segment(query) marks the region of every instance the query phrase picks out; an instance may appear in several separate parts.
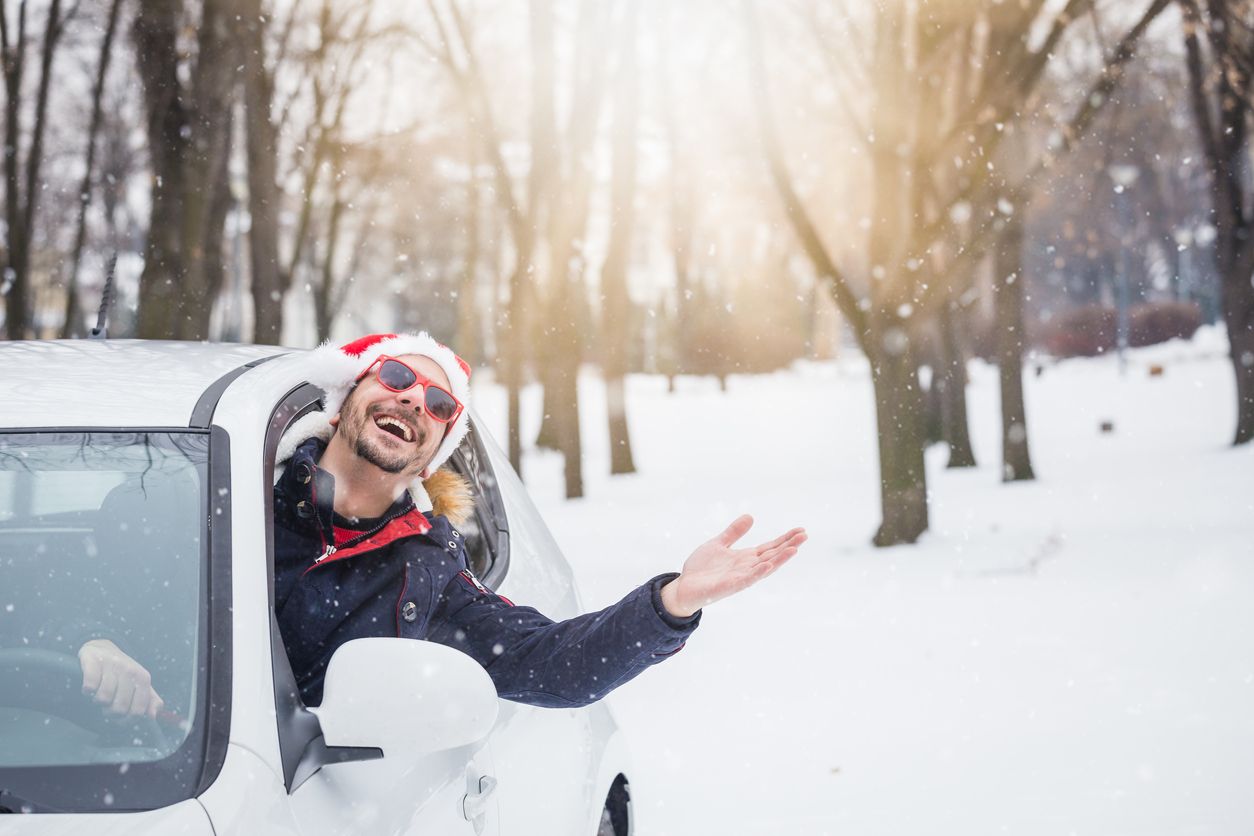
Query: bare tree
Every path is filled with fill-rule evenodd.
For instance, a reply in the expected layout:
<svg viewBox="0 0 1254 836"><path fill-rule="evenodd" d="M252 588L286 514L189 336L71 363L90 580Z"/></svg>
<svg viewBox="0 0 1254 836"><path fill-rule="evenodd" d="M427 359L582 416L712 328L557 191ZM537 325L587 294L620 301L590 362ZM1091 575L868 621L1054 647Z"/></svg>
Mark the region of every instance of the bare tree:
<svg viewBox="0 0 1254 836"><path fill-rule="evenodd" d="M668 371L668 391L675 392L675 375L690 370L690 337L693 232L695 205L688 169L692 155L687 146L673 91L673 79L671 74L672 52L673 4L665 3L659 39L659 67L656 76L669 154L668 171L670 226L670 245L675 273L674 310L668 338L672 361Z"/></svg>
<svg viewBox="0 0 1254 836"><path fill-rule="evenodd" d="M4 274L0 281L6 296L6 330L10 339L24 339L30 328L30 274L32 235L40 191L39 183L53 60L67 17L62 15L60 0L51 0L46 16L33 118L24 164L20 156L20 144L23 134L21 119L23 115L23 82L27 53L27 2L22 0L18 5L16 38L10 35L8 5L0 9L0 66L3 70L6 97L4 143L5 219L8 234Z"/></svg>
<svg viewBox="0 0 1254 836"><path fill-rule="evenodd" d="M765 68L751 1L744 4L754 98L769 171L799 241L870 360L876 401L881 475L882 521L873 541L879 546L914 541L928 525L915 328L938 304L962 296L973 285L974 265L987 251L987 244L1003 227L997 212L986 209L1020 192L1084 132L1118 80L1144 30L1168 4L1168 0L1155 0L1103 62L1102 72L1071 120L1060 129L1060 141L1036 161L1016 183L1009 183L992 164L1008 125L1016 122L1037 85L1053 51L1069 27L1092 6L1091 0L1072 0L1046 19L1045 38L1034 49L1029 34L1044 13L1044 3L991 4L981 12L993 16L980 43L973 42L965 28L936 21L916 39L907 37L909 17L902 2L888 2L879 6L867 75L871 82L870 156L875 206L871 213L868 248L871 275L861 285L869 289L865 297L837 265L795 188L780 142L774 134ZM922 114L919 101L927 96L942 43L985 68L978 82L958 86L959 97L948 118L924 122L902 118L901 112ZM935 178L942 160L958 159L963 174L949 182ZM944 6L947 14L956 14L958 7ZM1021 376L1020 366L1008 371Z"/></svg>
<svg viewBox="0 0 1254 836"><path fill-rule="evenodd" d="M908 175L900 152L905 124L894 115L907 101L904 11L898 3L884 3L878 19L870 72L874 85L872 169L873 193L876 197L868 250L873 275L872 298L863 304L843 271L837 266L795 188L778 137L773 133L765 65L753 4L746 0L744 7L755 103L762 142L772 178L800 243L846 319L871 364L881 471L881 502L883 519L873 541L879 546L914 541L928 525L923 446L922 410L909 317L913 309L912 288L896 267L904 261L903 240L913 226L908 215L909 204L897 196L908 193Z"/></svg>
<svg viewBox="0 0 1254 836"><path fill-rule="evenodd" d="M1221 282L1221 298L1237 392L1237 417L1234 445L1246 444L1254 438L1254 280L1254 192L1248 178L1250 121L1254 108L1254 5L1246 0L1180 0L1185 17L1184 36L1194 114L1209 172L1217 239L1216 250Z"/></svg>
<svg viewBox="0 0 1254 836"><path fill-rule="evenodd" d="M500 356L507 393L509 460L517 472L522 473L522 449L520 423L520 397L527 346L529 298L534 290L532 283L539 226L552 180L551 155L546 149L552 149L551 114L546 118L545 103L552 86L542 64L551 60L551 11L546 0L532 0L530 11L533 61L541 62L541 69L532 72L532 95L531 142L533 157L526 184L527 201L521 201L505 161L495 113L467 22L454 1L443 5L436 0L428 0L429 14L439 34L438 43L428 49L437 56L453 80L464 106L472 108L493 178L499 209L506 217L516 253L508 282L508 302L503 330L505 338Z"/></svg>
<svg viewBox="0 0 1254 836"><path fill-rule="evenodd" d="M628 325L630 306L627 284L635 214L638 90L637 45L638 3L627 3L620 26L621 50L616 80L611 197L612 226L608 250L602 272L602 341L603 367L606 383L607 413L611 455L611 471L614 475L635 472L627 417L624 379L628 364Z"/></svg>
<svg viewBox="0 0 1254 836"><path fill-rule="evenodd" d="M185 56L180 48L179 35L188 14L180 0L140 0L133 31L146 108L148 148L152 178L148 237L140 283L138 335L149 338L204 339L208 333L209 312L220 288L222 228L229 200L226 178L230 144L230 117L235 64L231 16L224 4L206 3L201 10L195 56Z"/></svg>
<svg viewBox="0 0 1254 836"><path fill-rule="evenodd" d="M581 4L571 33L574 57L566 85L571 97L566 122L558 139L560 147L551 162L553 182L549 204L547 247L548 297L545 301L544 337L537 352L544 389L545 416L537 442L562 451L567 498L583 495L581 429L578 393L578 377L588 339L587 307L584 274L588 266L585 245L594 179L594 146L603 108L612 4ZM555 98L560 94L556 86L547 88L547 94Z"/></svg>
<svg viewBox="0 0 1254 836"><path fill-rule="evenodd" d="M237 0L240 6L236 21L244 69L242 85L245 108L245 140L248 176L249 245L251 289L254 317L253 342L277 345L282 335L283 313L283 295L289 283L281 272L279 249L279 216L282 194L277 180L278 130L272 115L274 80L267 60L266 37L267 18L263 14L261 0Z"/></svg>

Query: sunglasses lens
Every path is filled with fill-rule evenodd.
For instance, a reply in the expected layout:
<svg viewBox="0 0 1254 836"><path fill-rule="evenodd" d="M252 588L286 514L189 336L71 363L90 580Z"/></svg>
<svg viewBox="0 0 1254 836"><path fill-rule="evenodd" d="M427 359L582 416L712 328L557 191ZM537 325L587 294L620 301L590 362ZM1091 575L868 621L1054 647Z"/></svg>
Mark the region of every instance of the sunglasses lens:
<svg viewBox="0 0 1254 836"><path fill-rule="evenodd" d="M428 385L426 390L425 405L432 416L441 421L446 422L452 419L457 409L457 403L450 394L438 388Z"/></svg>
<svg viewBox="0 0 1254 836"><path fill-rule="evenodd" d="M411 387L418 381L414 372L402 363L394 360L388 359L383 362L379 368L378 375L379 381L389 388L398 391L402 391Z"/></svg>

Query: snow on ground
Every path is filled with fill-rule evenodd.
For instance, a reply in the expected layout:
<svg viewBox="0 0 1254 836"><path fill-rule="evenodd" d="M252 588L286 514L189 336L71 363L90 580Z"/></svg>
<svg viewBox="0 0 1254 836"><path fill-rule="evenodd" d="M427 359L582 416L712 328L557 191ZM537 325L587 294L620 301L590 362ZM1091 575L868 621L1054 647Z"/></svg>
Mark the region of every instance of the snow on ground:
<svg viewBox="0 0 1254 836"><path fill-rule="evenodd" d="M732 378L725 394L712 379L682 378L674 395L661 377L637 376L627 382L637 475L609 478L603 388L592 374L582 379L586 499L564 502L557 455L531 451L524 464L529 486L580 579L585 608L601 608L656 572L678 569L690 550L746 510L759 520L746 541L758 542L800 523L812 537L799 556L760 586L708 608L701 627L682 652L609 697L633 751L637 833L657 834L1232 834L1254 832L1254 448L1232 449L1235 390L1222 333L1209 329L1193 340L1134 351L1123 377L1114 357L1065 361L1025 375L1029 437L1037 481L1002 485L996 369L973 362L968 402L978 469L947 472L941 446L927 454L932 528L917 545L876 550L868 544L879 517L873 405L865 361L852 357L765 376ZM476 404L498 439L505 439L502 390L480 383ZM524 398L527 438L539 423L537 391ZM1147 375L1151 362L1166 367L1161 378ZM1114 433L1099 433L1102 420L1114 421Z"/></svg>

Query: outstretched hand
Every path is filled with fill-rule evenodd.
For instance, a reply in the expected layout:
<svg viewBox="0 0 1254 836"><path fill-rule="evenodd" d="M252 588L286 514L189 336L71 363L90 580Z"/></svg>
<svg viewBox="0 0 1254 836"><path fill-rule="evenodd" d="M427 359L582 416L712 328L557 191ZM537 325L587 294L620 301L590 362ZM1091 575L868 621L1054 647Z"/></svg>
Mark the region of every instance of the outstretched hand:
<svg viewBox="0 0 1254 836"><path fill-rule="evenodd" d="M754 523L750 515L742 515L718 536L697 548L686 561L679 576L665 585L661 591L662 602L668 612L677 617L687 617L706 605L727 597L748 587L770 574L794 556L807 538L804 528L795 528L772 540L755 547L735 549L733 545L746 534Z"/></svg>

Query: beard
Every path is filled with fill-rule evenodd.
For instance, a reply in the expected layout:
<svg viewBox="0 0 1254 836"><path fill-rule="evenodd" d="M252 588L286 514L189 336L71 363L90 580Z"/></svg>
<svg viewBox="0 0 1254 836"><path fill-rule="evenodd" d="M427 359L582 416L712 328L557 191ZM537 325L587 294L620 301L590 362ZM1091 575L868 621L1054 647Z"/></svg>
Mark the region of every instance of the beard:
<svg viewBox="0 0 1254 836"><path fill-rule="evenodd" d="M430 456L425 452L428 436L426 429L421 426L415 427L415 439L412 450L392 450L373 437L370 431L374 424L375 414L378 410L370 409L358 411L353 409L356 414L352 420L350 430L353 450L356 455L387 473L398 474L409 472L415 474L420 473Z"/></svg>
<svg viewBox="0 0 1254 836"><path fill-rule="evenodd" d="M410 469L414 474L420 472L423 464L416 455L394 452L384 449L381 444L376 444L374 440L367 437L365 433L358 432L353 450L359 457L386 472L394 474L403 473ZM425 434L419 433L418 438L419 448L425 440Z"/></svg>

